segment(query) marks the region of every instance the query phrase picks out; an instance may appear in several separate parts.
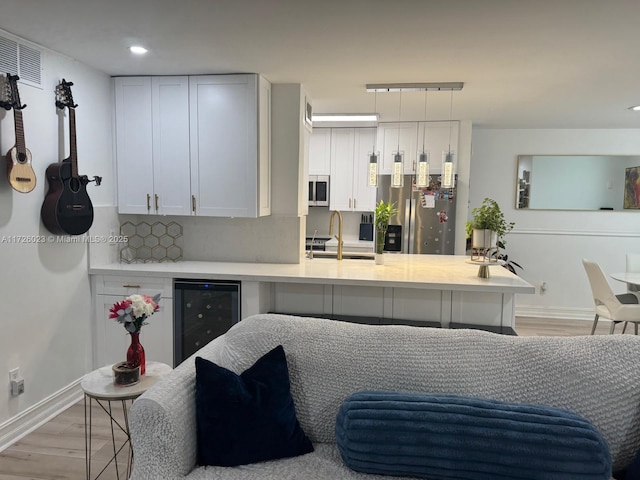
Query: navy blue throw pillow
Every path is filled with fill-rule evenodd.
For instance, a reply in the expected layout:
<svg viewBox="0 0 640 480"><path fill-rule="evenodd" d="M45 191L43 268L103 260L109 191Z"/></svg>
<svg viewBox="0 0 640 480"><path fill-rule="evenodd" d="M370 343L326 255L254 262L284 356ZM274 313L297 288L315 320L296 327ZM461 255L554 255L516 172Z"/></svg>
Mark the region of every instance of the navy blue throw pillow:
<svg viewBox="0 0 640 480"><path fill-rule="evenodd" d="M608 446L596 428L586 419L572 412L552 407L502 402L487 399L450 395L413 394L394 392L358 392L347 398L342 405L337 416L336 433L337 444L345 465L356 471L376 474L420 477L434 479L481 480L511 479L530 480L609 480L611 472L611 461Z"/></svg>
<svg viewBox="0 0 640 480"><path fill-rule="evenodd" d="M196 357L196 408L198 464L205 465L232 466L301 455L313 451L313 447L298 422L291 393L288 368L283 346L278 346L257 360L255 364L239 375L200 357Z"/></svg>

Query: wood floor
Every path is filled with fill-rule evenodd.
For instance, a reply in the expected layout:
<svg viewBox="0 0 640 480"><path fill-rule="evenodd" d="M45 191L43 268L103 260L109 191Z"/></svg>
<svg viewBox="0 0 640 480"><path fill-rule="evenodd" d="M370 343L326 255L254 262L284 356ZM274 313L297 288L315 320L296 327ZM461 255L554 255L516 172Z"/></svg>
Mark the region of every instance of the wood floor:
<svg viewBox="0 0 640 480"><path fill-rule="evenodd" d="M81 480L86 478L85 461L85 452L84 407L82 401L72 406L44 425L0 453L0 480ZM516 321L516 329L519 335L528 336L548 336L589 335L591 327L591 322L575 320L540 319L519 317ZM92 479L113 454L110 429L107 415L96 405L93 410ZM112 464L99 478L106 480L118 479ZM122 467L126 465L125 449L119 456L120 472L120 479L127 478ZM598 325L597 334L608 334L610 323L604 320ZM124 440L124 434L117 432L116 441L120 445ZM121 410L116 417L122 420ZM629 327L627 333L631 333L633 329ZM622 331L619 326L616 332Z"/></svg>

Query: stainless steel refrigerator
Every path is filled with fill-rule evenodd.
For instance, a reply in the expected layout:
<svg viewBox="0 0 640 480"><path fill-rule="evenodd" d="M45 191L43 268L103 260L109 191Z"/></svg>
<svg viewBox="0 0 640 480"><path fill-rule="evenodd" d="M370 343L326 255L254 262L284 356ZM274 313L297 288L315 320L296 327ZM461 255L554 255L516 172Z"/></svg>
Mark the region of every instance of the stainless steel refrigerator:
<svg viewBox="0 0 640 480"><path fill-rule="evenodd" d="M384 175L379 178L377 201L395 202L398 212L396 216L391 217L385 243L385 251L390 252L417 254L442 254L453 255L455 244L455 220L456 188L441 188L440 175L430 175L430 185L426 188L418 188L414 186L414 175L404 175L404 186L400 188L391 187L391 175Z"/></svg>

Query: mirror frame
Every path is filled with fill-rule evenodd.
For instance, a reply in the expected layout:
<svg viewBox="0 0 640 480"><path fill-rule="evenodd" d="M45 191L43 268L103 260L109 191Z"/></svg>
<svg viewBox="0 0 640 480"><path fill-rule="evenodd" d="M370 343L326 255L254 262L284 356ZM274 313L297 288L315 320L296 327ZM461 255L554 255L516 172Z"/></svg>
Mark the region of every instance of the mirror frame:
<svg viewBox="0 0 640 480"><path fill-rule="evenodd" d="M515 190L515 209L520 210L599 211L640 211L640 155L590 154L518 154L517 159ZM544 186L540 185L534 186L536 175L533 163L535 159L547 160L543 163L538 162L538 178L543 178L546 182ZM531 208L532 193L537 201ZM543 188L549 192L542 195L538 192ZM572 161L557 163L564 158ZM594 171L593 175L584 175L589 171ZM552 205L554 201L559 201L559 206ZM593 204L589 205L588 200L593 200ZM588 170L584 170L585 163ZM625 161L619 164L618 160Z"/></svg>

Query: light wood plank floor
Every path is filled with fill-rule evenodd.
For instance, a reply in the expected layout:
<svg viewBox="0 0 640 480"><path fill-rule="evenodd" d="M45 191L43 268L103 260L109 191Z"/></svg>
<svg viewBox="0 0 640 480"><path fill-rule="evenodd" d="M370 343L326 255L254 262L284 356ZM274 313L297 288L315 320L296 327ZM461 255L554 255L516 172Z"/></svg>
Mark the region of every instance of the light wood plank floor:
<svg viewBox="0 0 640 480"><path fill-rule="evenodd" d="M85 461L84 407L82 401L69 408L41 427L0 453L0 480L81 480L86 478ZM518 317L516 321L516 331L522 336L548 336L589 335L591 327L591 322L576 320L541 319ZM92 477L96 475L112 454L111 432L106 414L97 405L93 411ZM603 319L598 325L597 334L608 334L610 323ZM100 478L106 480L117 479L113 465L104 472ZM126 456L123 451L119 456L120 465L126 465ZM119 445L124 439L124 434L118 433L116 440ZM627 333L633 333L633 328L629 327ZM126 475L121 474L119 478L124 479ZM121 411L117 417L122 420ZM622 331L619 326L617 332Z"/></svg>

